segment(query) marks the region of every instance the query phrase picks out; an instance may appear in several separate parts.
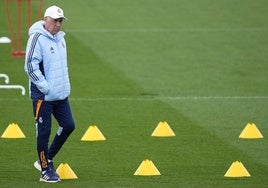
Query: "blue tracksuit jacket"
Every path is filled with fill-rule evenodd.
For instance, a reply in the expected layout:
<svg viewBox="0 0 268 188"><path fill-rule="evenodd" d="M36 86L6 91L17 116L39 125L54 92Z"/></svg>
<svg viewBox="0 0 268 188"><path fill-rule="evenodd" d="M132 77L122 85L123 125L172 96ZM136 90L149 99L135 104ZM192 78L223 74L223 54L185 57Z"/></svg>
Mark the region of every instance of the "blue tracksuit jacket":
<svg viewBox="0 0 268 188"><path fill-rule="evenodd" d="M69 96L70 92L70 86L67 63L67 54L66 45L64 37L65 33L62 31L60 31L54 36L44 29L44 21L38 21L31 26L29 30L29 37L26 49L26 55L24 68L29 78L29 85L30 95L33 100L37 100L39 99L47 101L53 101L62 100Z"/></svg>

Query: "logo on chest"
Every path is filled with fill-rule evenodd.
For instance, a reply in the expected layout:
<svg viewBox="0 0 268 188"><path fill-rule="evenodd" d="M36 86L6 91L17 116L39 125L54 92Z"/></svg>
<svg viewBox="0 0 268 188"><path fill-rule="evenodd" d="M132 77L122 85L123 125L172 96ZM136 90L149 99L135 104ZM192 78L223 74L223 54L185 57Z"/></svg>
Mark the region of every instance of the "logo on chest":
<svg viewBox="0 0 268 188"><path fill-rule="evenodd" d="M55 53L54 48L52 46L50 49L50 53L53 54Z"/></svg>

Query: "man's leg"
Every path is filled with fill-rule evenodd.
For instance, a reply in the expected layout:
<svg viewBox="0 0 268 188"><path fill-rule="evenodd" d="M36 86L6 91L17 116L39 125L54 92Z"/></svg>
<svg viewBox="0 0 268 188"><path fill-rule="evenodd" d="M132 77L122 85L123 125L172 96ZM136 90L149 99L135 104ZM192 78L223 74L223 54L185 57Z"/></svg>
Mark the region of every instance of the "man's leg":
<svg viewBox="0 0 268 188"><path fill-rule="evenodd" d="M53 113L54 116L59 124L59 128L50 147L49 146L48 155L48 159L51 161L61 148L69 136L75 128L75 124L73 119L69 103L68 98L67 99L60 101L56 101L56 104L54 104Z"/></svg>
<svg viewBox="0 0 268 188"><path fill-rule="evenodd" d="M49 138L51 131L51 120L52 106L47 102L40 100L36 101L33 101L33 106L35 119L36 123L37 149L38 154L42 171L44 171L48 169L48 146Z"/></svg>

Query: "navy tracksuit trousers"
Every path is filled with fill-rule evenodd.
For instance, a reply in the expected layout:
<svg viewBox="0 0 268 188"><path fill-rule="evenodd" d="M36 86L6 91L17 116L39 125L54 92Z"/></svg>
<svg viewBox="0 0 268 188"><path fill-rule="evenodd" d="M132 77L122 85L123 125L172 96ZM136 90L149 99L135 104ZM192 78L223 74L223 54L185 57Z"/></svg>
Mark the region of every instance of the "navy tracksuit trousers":
<svg viewBox="0 0 268 188"><path fill-rule="evenodd" d="M48 160L52 160L61 148L69 136L75 128L75 124L72 115L68 99L67 97L66 99L57 101L53 101L33 100L33 105L34 115L36 122L37 146L37 150L42 170L48 170ZM49 140L51 132L52 122L52 114L58 122L59 127L57 132L50 146L49 145Z"/></svg>

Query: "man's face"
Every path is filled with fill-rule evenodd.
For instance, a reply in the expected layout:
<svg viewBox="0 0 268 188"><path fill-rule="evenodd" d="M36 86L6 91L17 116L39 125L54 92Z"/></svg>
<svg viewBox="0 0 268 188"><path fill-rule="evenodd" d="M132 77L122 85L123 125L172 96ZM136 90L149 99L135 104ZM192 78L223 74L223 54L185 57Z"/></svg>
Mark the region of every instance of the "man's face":
<svg viewBox="0 0 268 188"><path fill-rule="evenodd" d="M46 17L45 20L45 29L53 35L54 35L60 31L61 29L63 18L54 19L50 17Z"/></svg>

